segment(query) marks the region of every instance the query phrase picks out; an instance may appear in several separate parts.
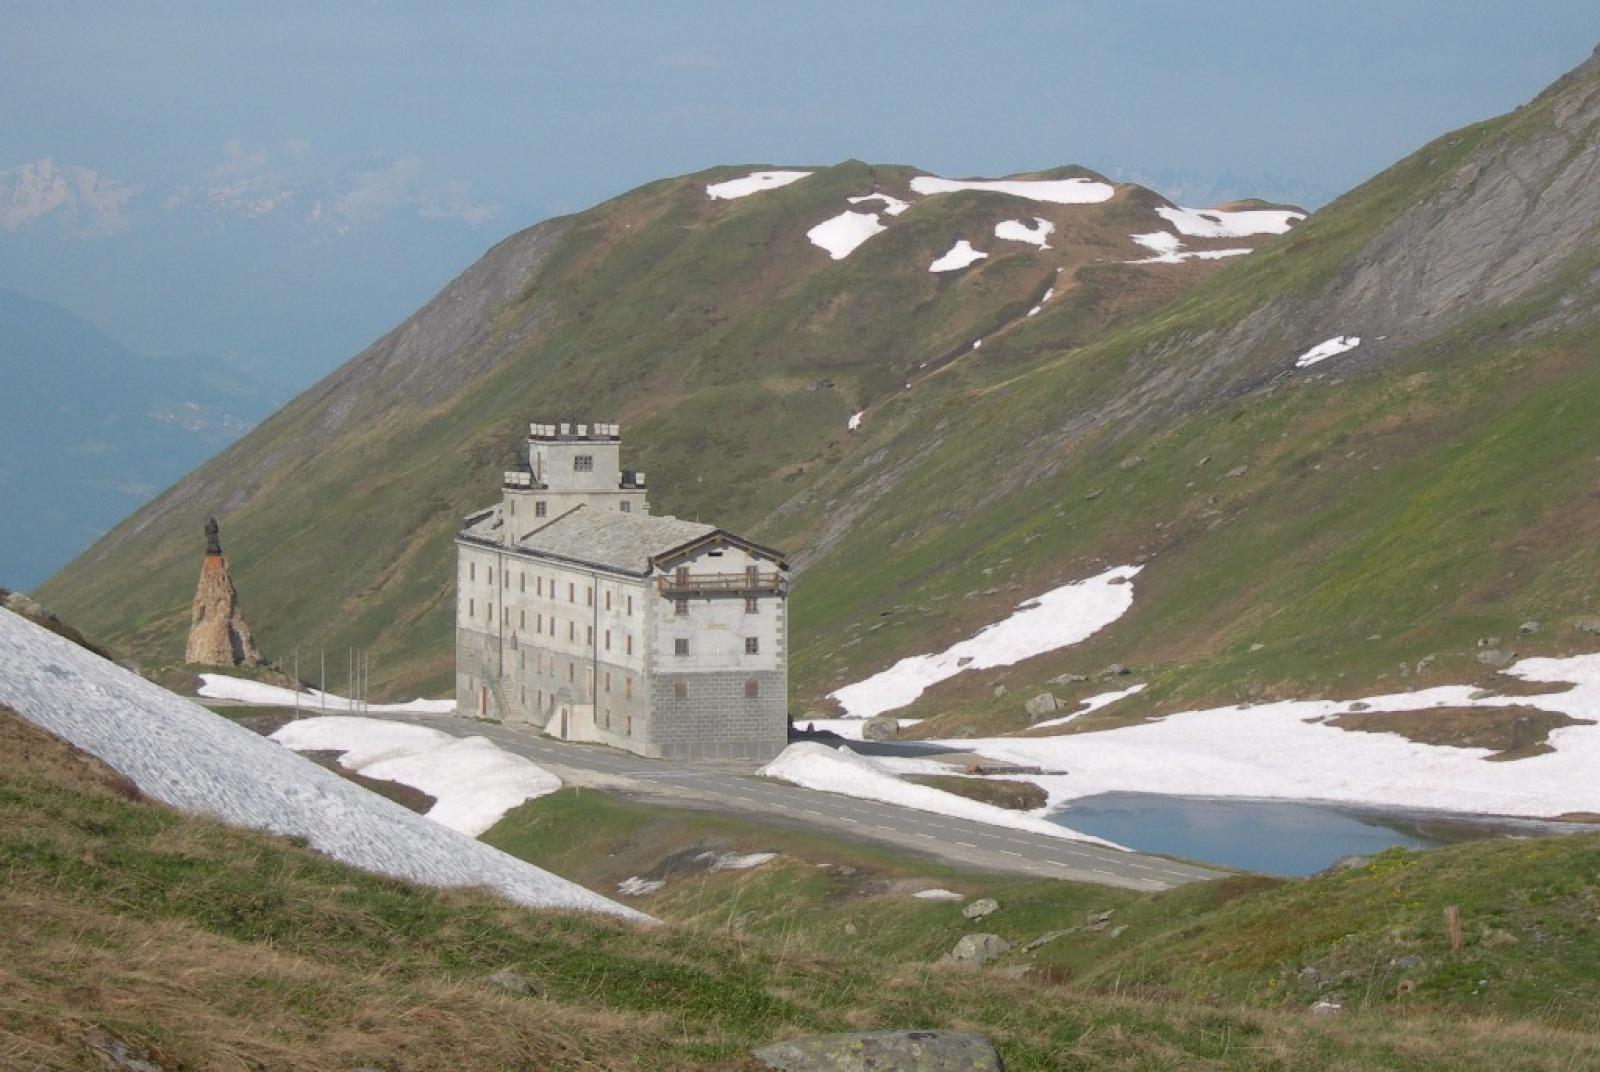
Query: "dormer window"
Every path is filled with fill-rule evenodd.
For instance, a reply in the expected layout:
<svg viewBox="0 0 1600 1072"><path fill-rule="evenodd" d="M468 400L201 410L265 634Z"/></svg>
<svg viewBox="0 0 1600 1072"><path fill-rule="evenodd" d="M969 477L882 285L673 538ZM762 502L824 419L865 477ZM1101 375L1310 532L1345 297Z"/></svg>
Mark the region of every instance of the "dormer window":
<svg viewBox="0 0 1600 1072"><path fill-rule="evenodd" d="M619 504L620 511L624 513L631 513L631 508L632 504L631 501L624 499Z"/></svg>
<svg viewBox="0 0 1600 1072"><path fill-rule="evenodd" d="M573 464L574 472L593 472L594 460L593 455L584 454L574 455Z"/></svg>
<svg viewBox="0 0 1600 1072"><path fill-rule="evenodd" d="M545 517L547 514L547 501L540 500L535 502L535 517Z"/></svg>

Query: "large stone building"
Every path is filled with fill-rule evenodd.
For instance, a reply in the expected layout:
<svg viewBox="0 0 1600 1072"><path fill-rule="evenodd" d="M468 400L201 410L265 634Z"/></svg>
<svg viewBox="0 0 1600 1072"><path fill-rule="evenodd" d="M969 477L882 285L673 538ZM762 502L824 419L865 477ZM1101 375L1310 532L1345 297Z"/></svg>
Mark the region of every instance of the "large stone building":
<svg viewBox="0 0 1600 1072"><path fill-rule="evenodd" d="M643 474L621 470L618 425L569 423L530 425L527 468L504 473L501 503L469 516L457 538L457 702L461 712L529 727L563 739L599 742L653 757L768 759L783 749L787 736L787 566L783 555L708 524L649 514Z"/></svg>

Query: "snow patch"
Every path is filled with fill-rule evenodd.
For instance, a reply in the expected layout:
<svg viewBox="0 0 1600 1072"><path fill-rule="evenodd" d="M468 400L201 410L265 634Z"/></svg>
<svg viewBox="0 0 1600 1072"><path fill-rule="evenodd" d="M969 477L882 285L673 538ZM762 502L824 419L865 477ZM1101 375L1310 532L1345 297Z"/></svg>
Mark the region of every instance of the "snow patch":
<svg viewBox="0 0 1600 1072"><path fill-rule="evenodd" d="M964 896L956 892L940 888L934 888L917 891L912 896L918 899L931 901L952 902L964 900Z"/></svg>
<svg viewBox="0 0 1600 1072"><path fill-rule="evenodd" d="M35 724L102 760L150 797L180 810L302 841L315 850L351 866L419 884L442 887L485 887L517 903L534 907L604 913L646 923L650 918L403 808L226 719L102 659L8 611L0 611L0 701Z"/></svg>
<svg viewBox="0 0 1600 1072"><path fill-rule="evenodd" d="M1065 716L1034 723L1031 728L1035 729L1067 724L1120 700L1143 691L1147 686L1142 682L1123 690L1099 694L1089 697L1082 701L1081 709Z"/></svg>
<svg viewBox="0 0 1600 1072"><path fill-rule="evenodd" d="M758 773L806 788L888 803L924 811L1073 840L1120 848L1108 842L1035 816L976 801L930 787L904 781L867 758L844 748L834 749L812 741L792 744Z"/></svg>
<svg viewBox="0 0 1600 1072"><path fill-rule="evenodd" d="M847 430L852 432L858 430L864 417L865 410L854 413L847 422Z"/></svg>
<svg viewBox="0 0 1600 1072"><path fill-rule="evenodd" d="M1240 798L1315 800L1382 807L1547 818L1571 812L1600 812L1600 724L1564 726L1548 733L1551 752L1507 762L1488 762L1489 749L1417 743L1396 734L1347 731L1325 721L1350 710L1351 701L1295 700L1183 712L1150 723L1055 737L951 741L998 760L1019 764L1070 768L1070 776L1028 776L1047 791L1051 808L1073 799L1113 791ZM1600 719L1600 652L1572 657L1524 659L1505 672L1524 681L1573 684L1568 691L1537 695L1479 695L1476 686L1444 686L1363 699L1369 716L1444 708L1526 706L1586 719Z"/></svg>
<svg viewBox="0 0 1600 1072"><path fill-rule="evenodd" d="M296 692L288 688L217 673L204 673L199 675L202 683L197 692L200 697L236 701L245 704L290 707L296 706ZM448 714L454 712L456 705L454 699L429 700L419 699L398 703L361 705L348 698L307 688L298 694L298 703L301 709L323 709L353 711L359 706L362 711L373 714Z"/></svg>
<svg viewBox="0 0 1600 1072"><path fill-rule="evenodd" d="M847 198L848 202L852 204L861 204L876 200L882 202L885 206L882 211L891 216L897 216L905 211L910 207L910 203L880 192Z"/></svg>
<svg viewBox="0 0 1600 1072"><path fill-rule="evenodd" d="M973 248L968 240L961 239L948 251L929 265L929 272L938 273L962 269L981 259L987 258L988 254Z"/></svg>
<svg viewBox="0 0 1600 1072"><path fill-rule="evenodd" d="M782 187L813 174L809 171L774 170L754 172L744 177L705 186L707 195L712 199L730 200L747 196L755 193Z"/></svg>
<svg viewBox="0 0 1600 1072"><path fill-rule="evenodd" d="M929 686L967 670L981 670L1010 664L1083 641L1124 614L1134 602L1131 579L1141 571L1142 566L1117 566L1091 578L1064 584L1022 604L1007 618L991 625L940 653L906 657L886 670L829 694L853 717L868 717L912 703Z"/></svg>
<svg viewBox="0 0 1600 1072"><path fill-rule="evenodd" d="M376 719L329 715L290 722L272 734L272 739L296 751L340 751L340 766L364 776L410 786L436 799L426 817L474 838L491 828L508 810L561 788L561 779L526 759L506 752L482 736L459 738L429 727Z"/></svg>
<svg viewBox="0 0 1600 1072"><path fill-rule="evenodd" d="M1327 359L1349 351L1360 345L1362 339L1358 336L1338 336L1323 341L1300 355L1295 362L1296 367L1302 368L1311 366Z"/></svg>
<svg viewBox="0 0 1600 1072"><path fill-rule="evenodd" d="M926 196L968 190L1001 193L1036 201L1060 204L1079 204L1103 202L1113 198L1115 191L1110 184L1082 177L1054 180L954 180L931 176L917 176L910 181L910 187L915 192Z"/></svg>
<svg viewBox="0 0 1600 1072"><path fill-rule="evenodd" d="M617 883L617 893L626 896L646 896L657 892L665 886L665 880L651 880L636 876L631 876Z"/></svg>
<svg viewBox="0 0 1600 1072"><path fill-rule="evenodd" d="M1178 252L1162 254L1147 258L1137 259L1125 262L1131 264L1176 264L1191 260L1216 260L1253 253L1251 248L1227 248L1229 249Z"/></svg>
<svg viewBox="0 0 1600 1072"><path fill-rule="evenodd" d="M1042 310L1043 305L1049 301L1054 293L1054 287L1049 287L1041 298L1039 303L1030 309L1025 315L1029 317L1036 315Z"/></svg>
<svg viewBox="0 0 1600 1072"><path fill-rule="evenodd" d="M1214 238L1245 237L1264 234L1284 234L1295 224L1306 217L1304 213L1287 210L1244 210L1196 209L1173 206L1157 206L1156 213L1173 225L1180 234L1191 237Z"/></svg>
<svg viewBox="0 0 1600 1072"><path fill-rule="evenodd" d="M695 856L696 862L706 864L708 871L715 872L727 870L749 870L769 862L779 855L775 852L762 852L746 854L740 854L728 852L720 853L709 851Z"/></svg>
<svg viewBox="0 0 1600 1072"><path fill-rule="evenodd" d="M807 232L808 239L815 245L827 251L834 260L842 260L871 237L885 230L876 213L862 213L847 210L815 226Z"/></svg>
<svg viewBox="0 0 1600 1072"><path fill-rule="evenodd" d="M1055 229L1055 224L1041 217L1034 217L1034 226L1015 220L1006 220L996 224L994 234L997 238L1031 244L1042 250L1050 248L1046 240Z"/></svg>

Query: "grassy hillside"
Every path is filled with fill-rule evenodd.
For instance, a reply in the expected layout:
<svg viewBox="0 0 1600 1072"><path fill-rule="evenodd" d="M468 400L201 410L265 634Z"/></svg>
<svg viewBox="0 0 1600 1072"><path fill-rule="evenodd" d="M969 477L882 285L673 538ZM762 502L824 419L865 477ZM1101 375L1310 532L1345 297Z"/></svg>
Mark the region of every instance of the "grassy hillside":
<svg viewBox="0 0 1600 1072"><path fill-rule="evenodd" d="M627 463L650 474L655 509L759 531L804 487L859 448L844 432L851 412L899 394L933 368L984 363L971 343L1045 325L1057 344L1091 338L1215 272L1214 262L1129 267L1114 263L1146 254L1128 236L1162 227L1155 194L1128 185L1102 204L1056 205L973 191L920 198L908 189L913 170L848 162L786 187L731 201L709 199L705 185L745 173L733 167L651 184L574 217L548 222L503 242L413 318L117 529L42 589L43 598L146 663L170 662L181 647L203 519L217 513L247 616L267 652L358 644L372 649L374 679L390 692L441 687L449 680L450 541L462 515L496 498L499 471L515 460L529 418L573 413L618 419L625 427ZM881 234L838 262L808 240L805 232L874 190L912 202ZM1057 223L1048 250L992 237L996 222L1040 217ZM961 273L934 274L926 269L961 236L979 243L991 256ZM1026 315L1052 287L1056 293L1034 318ZM1070 168L1038 177L1073 177Z"/></svg>
<svg viewBox="0 0 1600 1072"><path fill-rule="evenodd" d="M902 920L952 933L955 909L878 895L858 901L861 942L812 941L808 925L771 935L731 931L724 918L642 931L589 918L531 913L476 894L421 890L348 870L284 841L219 826L150 804L105 768L9 714L0 714L0 746L16 761L0 767L0 901L9 925L0 931L0 1049L12 1064L51 1069L101 1068L97 1053L121 1047L164 1068L566 1068L583 1069L746 1068L749 1047L796 1034L880 1026L963 1027L991 1033L1012 1069L1429 1069L1594 1067L1593 1036L1571 1028L1566 1016L1489 1018L1379 1005L1329 1019L1171 993L1157 1002L1119 987L1072 984L1065 969L1015 981L995 971L959 972L929 966L927 942L891 945L872 929ZM1070 916L1101 895L1057 883L1003 891L1008 903L991 929L1017 935ZM721 877L756 906L777 903L770 882L803 883L796 867ZM529 992L510 994L487 981L503 968L521 975ZM607 839L639 817L598 817ZM1566 891L1594 887L1586 876L1568 881ZM1079 950L1112 942L1061 939Z"/></svg>

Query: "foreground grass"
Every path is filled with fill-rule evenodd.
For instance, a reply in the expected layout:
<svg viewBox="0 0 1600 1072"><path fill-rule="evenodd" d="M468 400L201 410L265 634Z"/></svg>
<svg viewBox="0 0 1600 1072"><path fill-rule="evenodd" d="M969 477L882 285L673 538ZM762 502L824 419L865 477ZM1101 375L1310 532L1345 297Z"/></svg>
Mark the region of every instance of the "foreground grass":
<svg viewBox="0 0 1600 1072"><path fill-rule="evenodd" d="M749 1047L786 1035L879 1026L975 1028L995 1036L1011 1069L1184 1069L1587 1068L1599 1061L1592 1038L1539 1023L1382 1013L1329 1019L1188 1000L1153 1001L987 972L955 972L863 947L844 957L817 950L798 929L784 942L693 922L645 930L586 917L529 912L476 893L423 890L352 871L284 841L187 817L145 801L106 769L10 715L0 715L0 910L0 1062L12 1068L98 1068L89 1043L99 1032L124 1041L166 1068L565 1068L588 1069L744 1068ZM505 967L534 980L536 994L513 996L486 985L486 976Z"/></svg>

